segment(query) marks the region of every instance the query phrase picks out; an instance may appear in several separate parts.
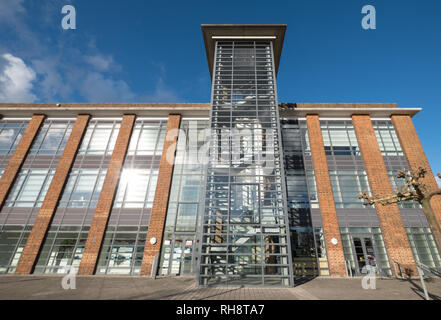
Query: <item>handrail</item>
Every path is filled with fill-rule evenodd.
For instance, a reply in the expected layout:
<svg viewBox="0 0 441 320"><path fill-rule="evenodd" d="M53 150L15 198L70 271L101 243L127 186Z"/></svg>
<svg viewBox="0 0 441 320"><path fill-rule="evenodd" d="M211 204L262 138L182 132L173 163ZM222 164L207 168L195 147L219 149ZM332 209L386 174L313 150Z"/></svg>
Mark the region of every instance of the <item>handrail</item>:
<svg viewBox="0 0 441 320"><path fill-rule="evenodd" d="M394 260L393 261L392 260L394 269L395 273L397 279L398 278L404 279L403 273L401 265L402 264L398 261ZM398 276L398 274L396 266L397 264L400 272L400 276Z"/></svg>
<svg viewBox="0 0 441 320"><path fill-rule="evenodd" d="M426 271L437 277L441 278L441 272L435 268L431 267L428 266L420 262L416 262L416 264L420 266L420 268L424 271Z"/></svg>
<svg viewBox="0 0 441 320"><path fill-rule="evenodd" d="M428 294L426 286L424 281L423 272L419 262L418 261L414 261L416 262L417 269L420 279L424 293L425 297L426 300L430 300L430 298Z"/></svg>
<svg viewBox="0 0 441 320"><path fill-rule="evenodd" d="M347 276L349 277L353 277L353 276L350 260L345 260L346 270Z"/></svg>
<svg viewBox="0 0 441 320"><path fill-rule="evenodd" d="M437 270L434 268L429 267L426 265L420 262L416 261L416 264L420 279L426 300L430 300L424 280L423 271L425 270L434 275L441 278L441 273Z"/></svg>

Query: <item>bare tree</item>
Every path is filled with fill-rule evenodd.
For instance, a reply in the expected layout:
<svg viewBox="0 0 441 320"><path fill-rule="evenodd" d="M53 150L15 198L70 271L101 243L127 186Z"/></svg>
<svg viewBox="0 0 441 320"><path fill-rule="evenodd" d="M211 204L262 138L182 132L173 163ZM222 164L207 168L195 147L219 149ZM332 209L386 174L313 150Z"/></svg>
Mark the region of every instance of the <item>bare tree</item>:
<svg viewBox="0 0 441 320"><path fill-rule="evenodd" d="M415 171L411 170L409 174L404 170L399 171L396 177L405 180L405 185L401 187L397 187L394 195L382 198L376 198L372 197L365 191L357 198L365 200L364 205L371 205L378 204L383 206L406 201L415 201L421 204L439 251L441 253L441 227L437 220L433 209L430 203L433 196L437 195L441 195L441 189L435 190L426 186L421 180L425 177L427 171L425 168L420 167ZM436 175L441 179L441 173Z"/></svg>

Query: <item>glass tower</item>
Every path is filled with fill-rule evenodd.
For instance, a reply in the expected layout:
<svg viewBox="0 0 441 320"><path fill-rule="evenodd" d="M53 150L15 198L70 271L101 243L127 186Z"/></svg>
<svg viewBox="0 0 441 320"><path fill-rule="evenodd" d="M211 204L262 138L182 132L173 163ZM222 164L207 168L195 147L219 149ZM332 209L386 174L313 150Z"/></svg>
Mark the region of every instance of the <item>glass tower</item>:
<svg viewBox="0 0 441 320"><path fill-rule="evenodd" d="M199 280L199 285L230 285L289 286L293 284L291 254L286 204L285 182L276 89L273 41L268 37L237 39L217 39L215 43L210 121L209 160L207 164L205 192L205 208L201 223L201 230Z"/></svg>

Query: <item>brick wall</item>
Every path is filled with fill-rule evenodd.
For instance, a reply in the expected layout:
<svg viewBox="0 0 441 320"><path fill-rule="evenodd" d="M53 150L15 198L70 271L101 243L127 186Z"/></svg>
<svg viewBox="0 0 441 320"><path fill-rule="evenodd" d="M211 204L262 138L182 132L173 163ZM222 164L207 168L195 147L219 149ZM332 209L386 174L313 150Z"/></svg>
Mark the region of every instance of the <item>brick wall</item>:
<svg viewBox="0 0 441 320"><path fill-rule="evenodd" d="M328 166L325 152L323 139L318 115L308 115L306 116L314 170L321 213L329 267L331 276L346 276L346 270L345 261L338 221L334 200L333 192L330 179ZM337 239L337 244L332 244L330 240L334 238Z"/></svg>
<svg viewBox="0 0 441 320"><path fill-rule="evenodd" d="M45 118L45 115L34 115L30 121L13 154L10 159L0 180L0 209L3 207L5 199L7 198L9 191L10 191L24 161L25 161L27 153L30 149L35 138Z"/></svg>
<svg viewBox="0 0 441 320"><path fill-rule="evenodd" d="M416 170L420 167L424 167L428 171L424 179L422 179L423 183L428 186L430 190L434 191L438 189L438 186L425 153L422 146L412 121L410 116L404 115L392 115L392 120L402 148L408 162L410 169ZM438 223L441 224L441 195L432 197L431 204L436 216Z"/></svg>
<svg viewBox="0 0 441 320"><path fill-rule="evenodd" d="M181 116L170 114L168 119L168 123L166 133L166 137L163 149L154 201L150 221L141 269L141 275L150 275L155 255L159 253L161 248L167 210L169 196L173 173L173 167L174 163L170 159L174 160L174 155L176 151L176 145L178 137L177 130L180 125ZM154 237L157 240L155 244L151 244L149 240Z"/></svg>
<svg viewBox="0 0 441 320"><path fill-rule="evenodd" d="M375 198L390 196L394 194L392 187L380 149L371 120L369 115L353 115L352 118L354 127L366 170L369 184L372 194ZM391 267L393 268L393 260L398 261L402 264L403 268L409 268L414 272L413 275L417 275L414 259L404 227L397 204L392 204L387 206L377 205L376 209L378 216Z"/></svg>
<svg viewBox="0 0 441 320"><path fill-rule="evenodd" d="M103 239L112 207L120 175L129 144L136 116L134 115L124 115L121 124L115 145L108 167L106 175L94 215L86 243L79 269L78 274L83 275L90 275L94 274Z"/></svg>
<svg viewBox="0 0 441 320"><path fill-rule="evenodd" d="M57 168L35 222L22 254L15 273L18 274L30 274L33 270L42 244L48 230L70 171L79 147L87 127L90 115L79 115L74 125L62 155L58 163Z"/></svg>

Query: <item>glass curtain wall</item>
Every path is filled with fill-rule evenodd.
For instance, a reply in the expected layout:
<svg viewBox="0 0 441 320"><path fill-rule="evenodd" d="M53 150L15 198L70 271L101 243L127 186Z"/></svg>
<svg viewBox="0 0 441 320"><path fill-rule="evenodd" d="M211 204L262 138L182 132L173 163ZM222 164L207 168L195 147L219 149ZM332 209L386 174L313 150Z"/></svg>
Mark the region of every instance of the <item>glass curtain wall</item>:
<svg viewBox="0 0 441 320"><path fill-rule="evenodd" d="M109 220L98 262L96 274L139 274L145 245L145 241L155 194L158 175L166 131L167 120L149 120L137 119L133 131L117 190L115 199Z"/></svg>
<svg viewBox="0 0 441 320"><path fill-rule="evenodd" d="M398 138L391 120L373 120L372 122L375 133L388 173L390 181L394 190L402 187L406 184L403 179L398 179L396 176L399 170L409 170L407 160L403 152ZM397 204L402 209L406 208L409 209L421 209L421 206L416 201L405 201Z"/></svg>
<svg viewBox="0 0 441 320"><path fill-rule="evenodd" d="M102 187L119 130L121 120L103 119L91 119L81 144L52 222L40 253L34 273L69 273L67 266L79 267L90 227Z"/></svg>
<svg viewBox="0 0 441 320"><path fill-rule="evenodd" d="M316 192L309 193L309 189L315 189L315 184L310 185L306 174L304 156L306 128L300 127L298 119L281 119L282 130L284 161L287 193L292 255L294 266L294 276L309 276L318 275L319 271L314 233L312 222L310 201L316 200Z"/></svg>
<svg viewBox="0 0 441 320"><path fill-rule="evenodd" d="M409 227L405 229L409 239L409 240L412 251L416 260L417 261L424 264L429 267L437 269L439 271L441 271L441 258L436 246L433 236L429 228L425 227ZM427 270L425 273L427 274Z"/></svg>
<svg viewBox="0 0 441 320"><path fill-rule="evenodd" d="M177 147L173 176L167 213L166 223L159 267L159 275L172 275L195 274L197 270L197 263L198 259L197 246L200 237L199 222L203 200L203 179L205 170L207 146L208 120L190 120L182 119Z"/></svg>
<svg viewBox="0 0 441 320"><path fill-rule="evenodd" d="M0 120L0 179L8 163L10 158L14 152L27 126L29 121L24 119L22 120L8 120L7 118Z"/></svg>
<svg viewBox="0 0 441 320"><path fill-rule="evenodd" d="M367 175L352 121L348 120L321 119L320 122L329 169L329 173L338 216L345 258L348 270L353 276L362 274L364 265L368 259L374 259L377 266L378 273L386 276L390 275L390 267L386 250L384 244L381 230L378 223L376 214L371 207L363 205L363 201L357 198L364 190L370 194L371 190L368 182ZM356 216L361 211L365 211L361 220Z"/></svg>
<svg viewBox="0 0 441 320"><path fill-rule="evenodd" d="M219 284L224 285L233 284L265 286L288 286L292 284L292 266L286 205L285 181L281 145L280 127L277 103L272 41L254 41L234 40L234 41L216 41L211 114L211 137L206 182L204 215L202 221L201 253L199 281L201 285Z"/></svg>
<svg viewBox="0 0 441 320"><path fill-rule="evenodd" d="M406 230L410 245L414 255L415 260L432 267L441 268L440 258L440 254L433 242L433 236L428 226L426 218L419 203L415 201L407 201L398 203L402 216L405 210L414 214L418 214L420 222L408 219L404 219ZM375 132L391 183L394 190L399 189L405 185L405 181L396 177L398 171L403 169L409 172L409 167L405 156L402 149L393 124L391 120L378 120L373 119L372 122Z"/></svg>
<svg viewBox="0 0 441 320"><path fill-rule="evenodd" d="M44 199L59 161L71 132L75 119L69 120L45 119L35 139L11 190L0 213L0 273L13 273L17 265L29 235ZM8 144L5 140L0 146L4 157L11 155L25 129L24 122L11 122L7 121L0 133L0 137L7 137L11 139Z"/></svg>

